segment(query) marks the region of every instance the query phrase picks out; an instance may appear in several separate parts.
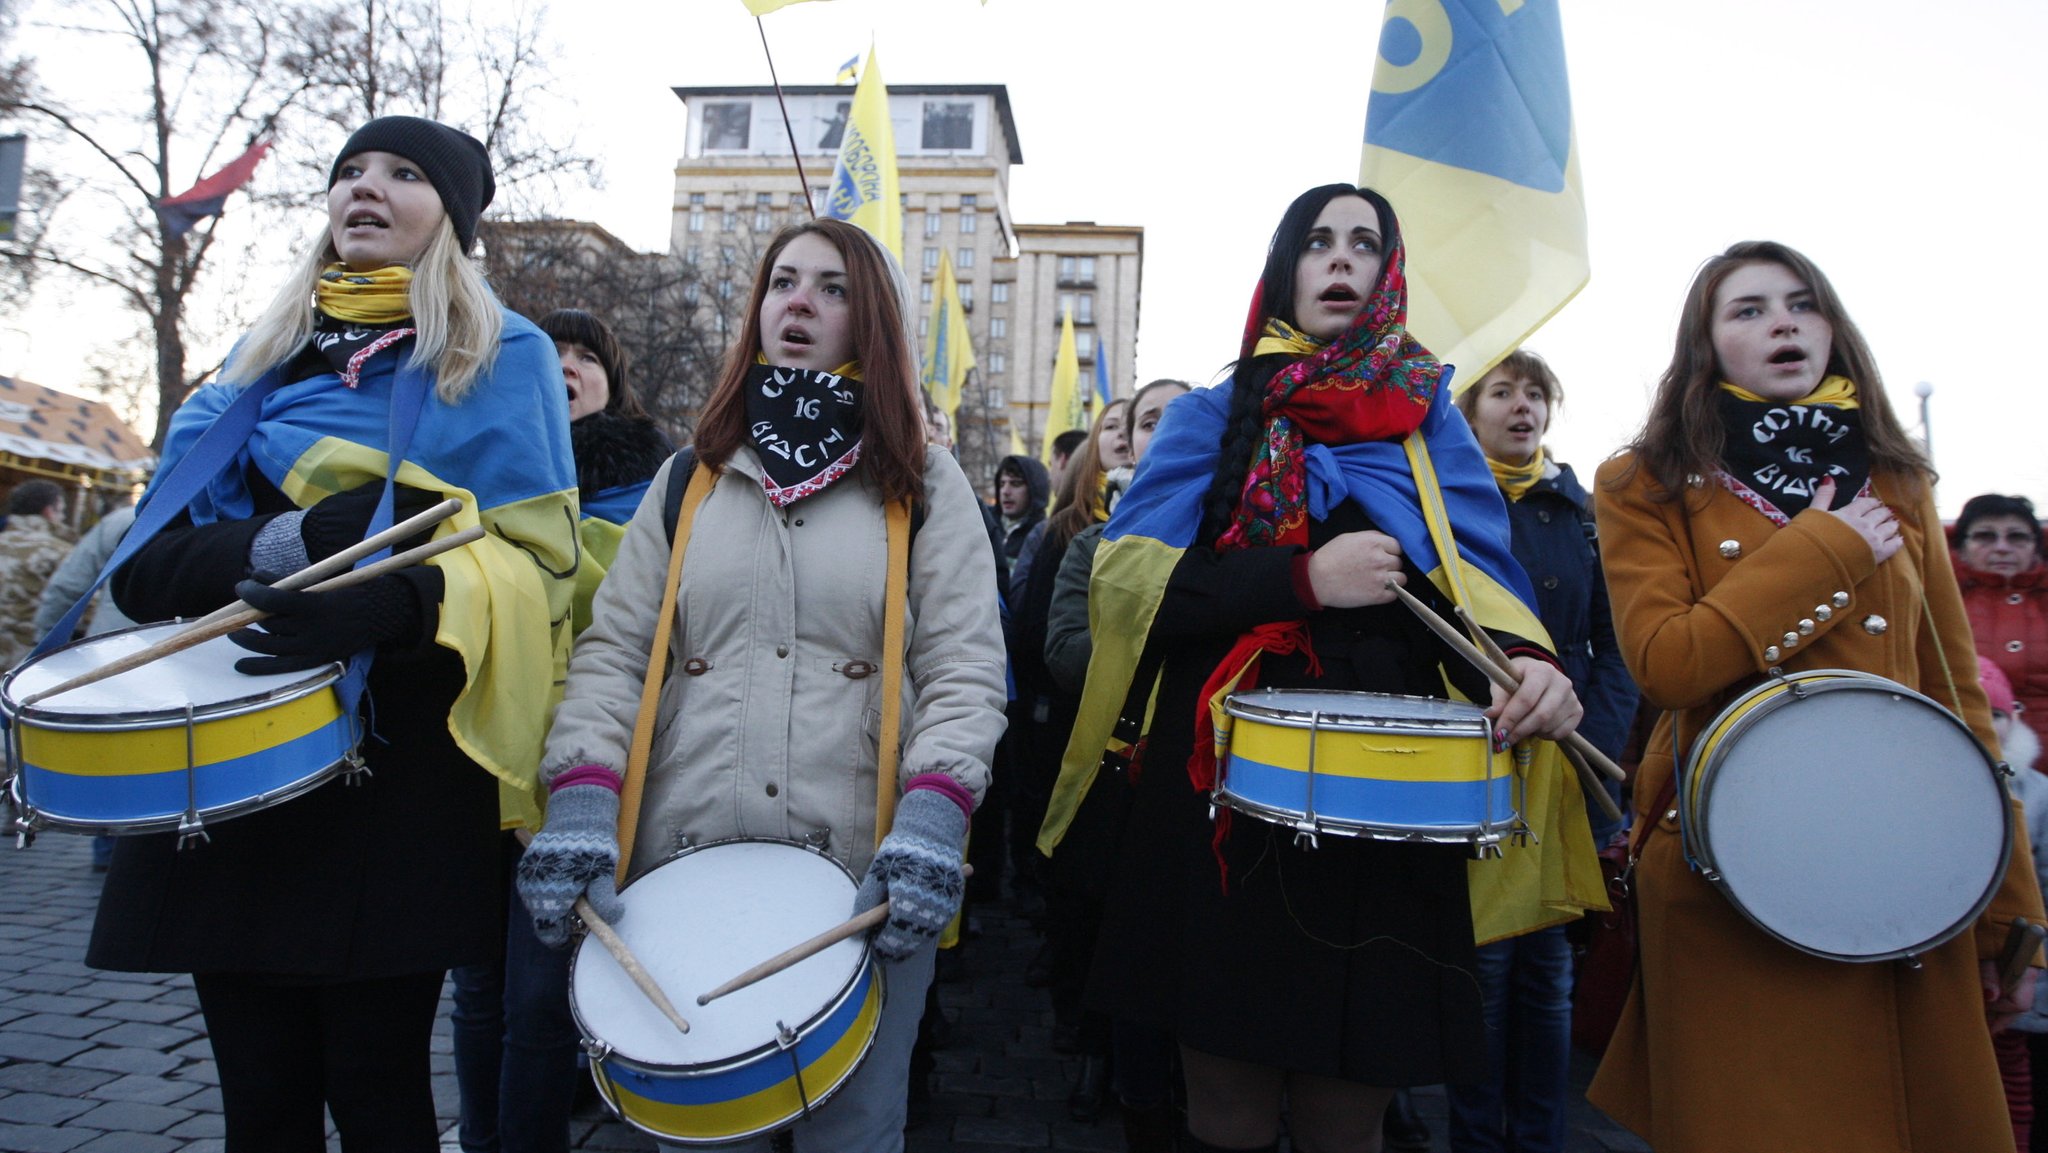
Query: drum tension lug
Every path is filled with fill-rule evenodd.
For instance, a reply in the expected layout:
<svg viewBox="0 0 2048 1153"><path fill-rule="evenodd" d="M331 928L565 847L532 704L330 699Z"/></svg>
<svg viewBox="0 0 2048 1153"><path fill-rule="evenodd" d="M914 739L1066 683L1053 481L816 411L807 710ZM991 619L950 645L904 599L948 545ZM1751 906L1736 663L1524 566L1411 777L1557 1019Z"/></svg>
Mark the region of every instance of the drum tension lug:
<svg viewBox="0 0 2048 1153"><path fill-rule="evenodd" d="M195 814L189 813L180 819L176 849L182 851L195 842L202 844L210 844L210 835L206 831L202 820Z"/></svg>
<svg viewBox="0 0 2048 1153"><path fill-rule="evenodd" d="M1901 963L1905 965L1911 971L1920 971L1923 967L1923 963L1917 955L1912 953L1906 953L1900 959Z"/></svg>
<svg viewBox="0 0 2048 1153"><path fill-rule="evenodd" d="M798 1090L803 1116L807 1118L811 1115L812 1107L804 1078L804 1070L797 1052L799 1036L782 1021L776 1020L776 1042L778 1048L788 1054L792 1065L793 1075Z"/></svg>
<svg viewBox="0 0 2048 1153"><path fill-rule="evenodd" d="M1313 850L1319 849L1319 841L1313 826L1305 824L1296 825L1296 833L1294 841L1296 849Z"/></svg>
<svg viewBox="0 0 2048 1153"><path fill-rule="evenodd" d="M583 1042L583 1048L586 1054L593 1063L602 1063L608 1059L612 1051L612 1046L607 1042L592 1038L586 1038Z"/></svg>
<svg viewBox="0 0 2048 1153"><path fill-rule="evenodd" d="M354 787L362 785L365 779L371 777L373 774L366 761L359 753L351 752L344 759L347 765L343 771L342 780L345 787Z"/></svg>

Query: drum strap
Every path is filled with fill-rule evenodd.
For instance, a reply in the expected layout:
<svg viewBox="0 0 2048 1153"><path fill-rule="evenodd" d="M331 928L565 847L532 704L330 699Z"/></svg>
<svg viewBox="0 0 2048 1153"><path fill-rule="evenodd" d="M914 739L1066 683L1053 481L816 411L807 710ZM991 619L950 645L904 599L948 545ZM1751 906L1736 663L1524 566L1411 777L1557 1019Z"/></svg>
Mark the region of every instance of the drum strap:
<svg viewBox="0 0 2048 1153"><path fill-rule="evenodd" d="M631 861L662 684L665 680L670 635L675 612L684 555L687 549L694 515L716 483L716 470L692 467L671 538L671 554L642 690L620 801L618 834L619 848L616 882L623 884ZM671 468L693 464L678 457Z"/></svg>
<svg viewBox="0 0 2048 1153"><path fill-rule="evenodd" d="M888 562L885 584L884 627L882 654L882 695L878 755L876 835L877 846L892 826L899 795L896 779L900 752L901 703L904 672L904 639L907 598L907 572L911 524L911 508L908 500L891 501L885 508Z"/></svg>

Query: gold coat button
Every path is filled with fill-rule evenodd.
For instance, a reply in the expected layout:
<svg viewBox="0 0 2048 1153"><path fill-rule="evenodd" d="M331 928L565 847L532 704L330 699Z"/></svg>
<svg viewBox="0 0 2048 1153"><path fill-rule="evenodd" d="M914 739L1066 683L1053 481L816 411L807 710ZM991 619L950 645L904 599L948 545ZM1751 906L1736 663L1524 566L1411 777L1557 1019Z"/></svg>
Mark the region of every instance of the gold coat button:
<svg viewBox="0 0 2048 1153"><path fill-rule="evenodd" d="M1742 547L1740 541L1733 539L1728 539L1720 542L1718 546L1718 550L1721 556L1726 559L1734 559L1739 558L1742 552Z"/></svg>
<svg viewBox="0 0 2048 1153"><path fill-rule="evenodd" d="M1888 628L1888 622L1882 615L1872 614L1862 620L1862 626L1867 633L1874 636L1884 634Z"/></svg>
<svg viewBox="0 0 2048 1153"><path fill-rule="evenodd" d="M1835 608L1846 608L1850 602L1850 595L1845 591L1838 591L1829 599Z"/></svg>
<svg viewBox="0 0 2048 1153"><path fill-rule="evenodd" d="M1833 614L1833 608L1827 604L1817 605L1814 611L1814 617L1818 620L1824 622L1830 620Z"/></svg>
<svg viewBox="0 0 2048 1153"><path fill-rule="evenodd" d="M1776 646L1769 646L1763 652L1763 657L1768 664L1775 664L1781 659L1781 650Z"/></svg>
<svg viewBox="0 0 2048 1153"><path fill-rule="evenodd" d="M1799 621L1797 626L1799 633L1803 636L1809 636L1813 634L1816 626L1814 620L1809 618L1806 618Z"/></svg>

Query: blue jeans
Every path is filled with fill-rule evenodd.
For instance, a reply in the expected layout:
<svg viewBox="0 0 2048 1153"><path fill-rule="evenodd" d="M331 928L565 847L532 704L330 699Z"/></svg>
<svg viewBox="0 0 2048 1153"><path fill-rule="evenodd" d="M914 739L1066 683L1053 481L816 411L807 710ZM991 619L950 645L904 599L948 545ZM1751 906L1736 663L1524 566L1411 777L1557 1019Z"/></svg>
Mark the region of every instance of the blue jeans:
<svg viewBox="0 0 2048 1153"><path fill-rule="evenodd" d="M460 1097L460 1145L464 1153L566 1153L576 1085L580 1035L567 1001L570 951L549 949L534 935L531 918L509 881L522 849L508 833L506 874L508 898L506 945L502 962L453 969L452 1034L455 1070Z"/></svg>
<svg viewBox="0 0 2048 1153"><path fill-rule="evenodd" d="M1485 1083L1447 1087L1450 1145L1454 1153L1557 1153L1564 1148L1569 1088L1571 956L1562 924L1478 948L1478 972L1484 995L1490 1073Z"/></svg>

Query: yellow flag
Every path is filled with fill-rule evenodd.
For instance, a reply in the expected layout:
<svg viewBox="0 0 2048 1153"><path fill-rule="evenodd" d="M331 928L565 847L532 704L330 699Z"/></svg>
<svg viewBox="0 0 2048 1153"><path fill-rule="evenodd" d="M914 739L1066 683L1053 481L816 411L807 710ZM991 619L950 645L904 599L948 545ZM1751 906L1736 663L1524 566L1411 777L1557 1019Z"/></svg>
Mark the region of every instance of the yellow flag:
<svg viewBox="0 0 2048 1153"><path fill-rule="evenodd" d="M825 217L851 222L879 240L900 262L902 254L902 216L897 167L887 89L883 82L875 51L872 47L856 88L826 204Z"/></svg>
<svg viewBox="0 0 2048 1153"><path fill-rule="evenodd" d="M1041 448L1041 460L1051 467L1053 440L1070 429L1087 429L1087 418L1079 388L1079 369L1071 307L1064 311L1062 332L1053 372L1048 412Z"/></svg>
<svg viewBox="0 0 2048 1153"><path fill-rule="evenodd" d="M921 375L923 386L935 404L943 410L951 422L959 405L967 375L977 364L949 253L941 250L940 265L934 289Z"/></svg>
<svg viewBox="0 0 2048 1153"><path fill-rule="evenodd" d="M762 16L793 4L804 2L804 0L741 0L744 5L750 13L757 17Z"/></svg>
<svg viewBox="0 0 2048 1153"><path fill-rule="evenodd" d="M1397 2L1387 4L1368 110L1359 181L1385 195L1399 210L1408 255L1409 329L1470 385L1573 297L1589 278L1585 205L1567 80L1559 0L1522 0L1516 4Z"/></svg>

